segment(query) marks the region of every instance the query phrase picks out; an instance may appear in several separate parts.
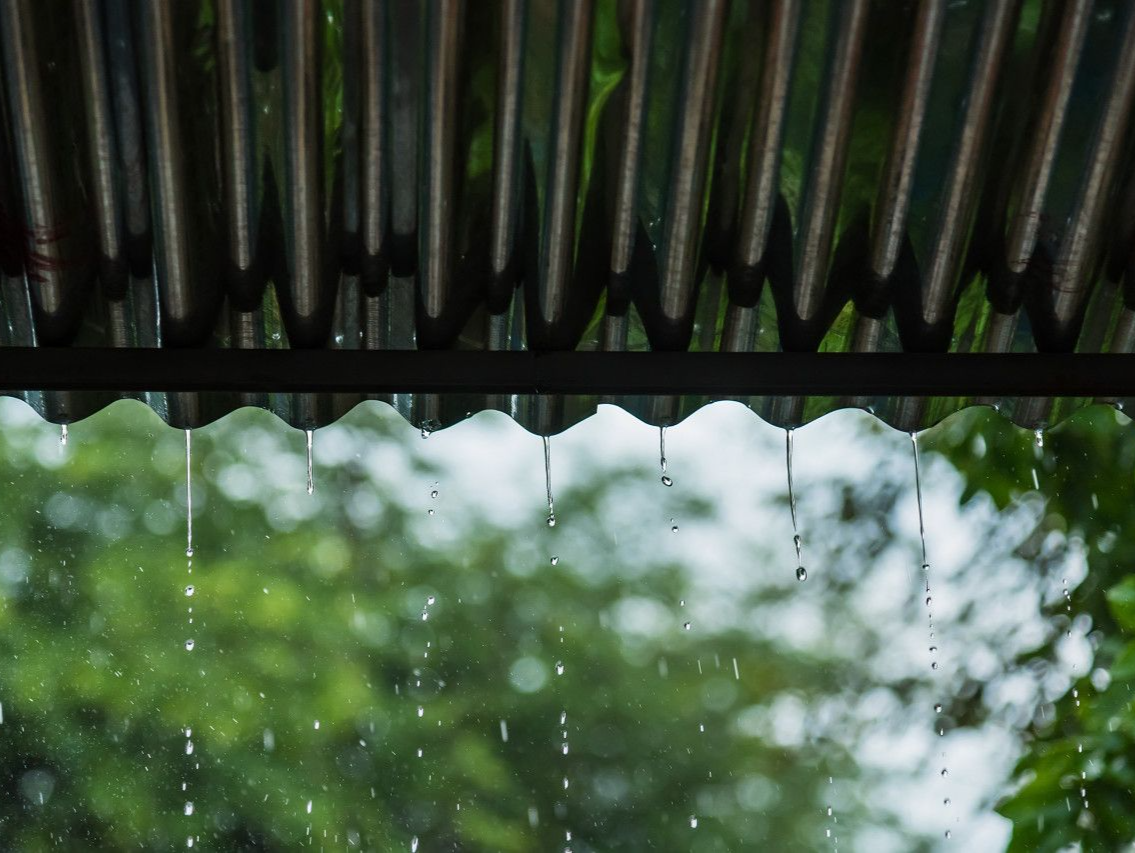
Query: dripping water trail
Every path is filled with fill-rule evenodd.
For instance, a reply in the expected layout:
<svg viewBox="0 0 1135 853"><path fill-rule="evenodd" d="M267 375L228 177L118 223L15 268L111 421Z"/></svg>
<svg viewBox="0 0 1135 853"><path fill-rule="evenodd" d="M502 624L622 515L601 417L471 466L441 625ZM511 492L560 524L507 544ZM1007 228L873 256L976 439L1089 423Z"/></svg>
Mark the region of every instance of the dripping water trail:
<svg viewBox="0 0 1135 853"><path fill-rule="evenodd" d="M1068 640L1072 638L1072 626L1075 616L1068 580L1066 576L1061 579L1062 591L1068 623L1065 635ZM1084 758L1080 768L1079 794L1082 807L1086 813L1090 810L1087 788L1087 779L1088 759ZM1043 432L1039 429L1034 432L1038 461L1043 459ZM1079 687L1073 686L1071 692L1077 717L1079 716L1082 703ZM1077 740L1077 754L1082 756L1084 749L1083 740ZM1093 494L1093 504L1098 504L1097 497ZM1073 670L1074 684L1076 675Z"/></svg>
<svg viewBox="0 0 1135 853"><path fill-rule="evenodd" d="M194 551L192 524L192 434L191 429L185 429L186 523L186 538L187 580L191 580ZM181 784L181 791L186 798L183 807L183 815L188 818L194 814L195 808L193 801L189 798L188 771L199 769L199 761L193 757L195 750L191 728L187 723L182 730L185 738L184 748L187 764L187 773ZM187 608L187 626L192 633L193 615L193 608L190 604ZM186 597L191 599L195 593L194 585L187 582L184 592ZM196 642L191 637L184 642L185 651L193 651ZM193 848L196 836L189 834L186 840L186 847Z"/></svg>
<svg viewBox="0 0 1135 853"><path fill-rule="evenodd" d="M194 552L192 530L192 496L191 473L192 445L192 437L191 430L185 429L186 486L187 530L187 541L186 556L191 559Z"/></svg>
<svg viewBox="0 0 1135 853"><path fill-rule="evenodd" d="M802 582L806 580L808 576L807 571L802 562L802 542L798 526L797 507L794 489L793 474L793 431L790 427L786 432L786 464L787 482L791 519L793 530L793 539L797 563L796 576L798 580Z"/></svg>
<svg viewBox="0 0 1135 853"><path fill-rule="evenodd" d="M556 524L556 520L552 487L550 453L550 440L548 436L542 437L543 443L546 485L546 492L548 511L546 522L548 527L554 527Z"/></svg>
<svg viewBox="0 0 1135 853"><path fill-rule="evenodd" d="M934 631L930 577L930 566L927 555L924 514L921 480L921 466L917 432L911 431L910 436L912 444L919 526L922 566L925 584L925 601L927 608L929 636L929 652L931 656L931 669L937 671L938 667L937 655L938 651ZM944 780L948 775L948 769L944 762L939 774ZM936 703L934 709L936 714L942 713L942 703ZM938 735L943 738L945 732L943 727L939 724ZM945 835L946 839L951 839L951 832L946 830ZM947 807L951 801L947 796L943 802ZM945 756L944 749L940 754L944 760Z"/></svg>
<svg viewBox="0 0 1135 853"><path fill-rule="evenodd" d="M307 485L306 486L308 495L314 494L313 467L313 430L305 429L306 442Z"/></svg>
<svg viewBox="0 0 1135 853"><path fill-rule="evenodd" d="M667 462L665 448L665 438L666 426L660 426L660 455L661 481L665 487L671 487L673 484L673 480L667 473Z"/></svg>
<svg viewBox="0 0 1135 853"><path fill-rule="evenodd" d="M61 448L67 447L69 435L68 424L64 423L60 425L60 437L59 441Z"/></svg>

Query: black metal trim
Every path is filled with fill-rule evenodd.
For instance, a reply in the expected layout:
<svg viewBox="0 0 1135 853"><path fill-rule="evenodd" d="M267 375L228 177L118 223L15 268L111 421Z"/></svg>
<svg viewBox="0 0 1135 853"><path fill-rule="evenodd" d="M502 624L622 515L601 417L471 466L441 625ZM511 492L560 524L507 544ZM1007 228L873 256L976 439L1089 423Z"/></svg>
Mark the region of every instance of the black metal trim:
<svg viewBox="0 0 1135 853"><path fill-rule="evenodd" d="M300 350L47 348L0 347L0 388L15 391L86 390L116 392L165 391L266 392L557 394L582 395L699 395L711 397L789 396L1135 397L1135 354L729 353L669 352L547 352Z"/></svg>

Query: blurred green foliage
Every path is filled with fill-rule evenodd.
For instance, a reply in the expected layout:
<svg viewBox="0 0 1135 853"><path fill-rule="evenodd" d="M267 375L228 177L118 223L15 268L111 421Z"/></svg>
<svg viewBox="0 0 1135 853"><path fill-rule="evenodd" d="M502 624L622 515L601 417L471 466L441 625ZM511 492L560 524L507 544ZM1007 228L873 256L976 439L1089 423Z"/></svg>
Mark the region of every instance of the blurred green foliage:
<svg viewBox="0 0 1135 853"><path fill-rule="evenodd" d="M690 490L660 488L648 454L556 491L561 525L545 528L540 494L515 518L493 506L503 484L487 483L480 499L462 501L447 485L452 475L415 431L394 415L364 406L316 436L316 492L304 494L303 437L260 410L244 410L193 434L193 573L185 556L184 436L135 403L120 403L73 428L65 451L53 429L7 400L0 439L0 655L0 848L18 850L183 848L191 836L197 849L314 849L425 850L827 850L833 825L844 849L870 849L881 827L901 849L928 850L942 843L871 800L879 778L857 763L858 724L838 711L884 689L928 714L918 683L902 671L884 675L895 637L852 604L871 566L887 563L886 549L901 542L892 515L912 494L880 471L863 483L832 481L829 507L807 543L808 585L790 579L727 591L719 618L683 631L698 579L642 523L662 495L686 536L721 522L727 504ZM1013 822L1012 850L1116 849L1134 836L1129 760L1135 729L1129 684L1135 668L1135 584L1128 575L1135 435L1107 409L1086 410L1046 436L1043 450L997 415L972 409L925 436L926 460L946 458L962 476L966 505L987 493L1003 511L1031 492L1034 467L1046 502L1035 528L1007 546L1042 573L1082 546L1090 571L1073 590L1071 615L1095 643L1095 677L1041 707L1022 731L1025 747L1012 793L997 808ZM1056 628L1017 662L1021 671L1056 658L1071 621L1063 599L1054 595L1035 616ZM952 690L950 726L978 729L991 718L982 701L993 680ZM800 617L801 589L822 608L817 643L775 632ZM738 540L754 571L773 560L766 530ZM774 731L777 702L799 715L800 733L786 738ZM1081 767L1087 767L1089 810L1077 806ZM925 630L917 588L911 591L916 629ZM783 494L772 509L788 523ZM878 443L895 438L874 424Z"/></svg>

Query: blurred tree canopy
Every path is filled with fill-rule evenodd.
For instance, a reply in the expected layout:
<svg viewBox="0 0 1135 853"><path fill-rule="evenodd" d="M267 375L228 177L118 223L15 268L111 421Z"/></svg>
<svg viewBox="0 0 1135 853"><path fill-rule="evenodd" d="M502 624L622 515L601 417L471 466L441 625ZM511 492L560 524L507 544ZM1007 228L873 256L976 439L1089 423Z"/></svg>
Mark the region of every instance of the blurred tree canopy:
<svg viewBox="0 0 1135 853"><path fill-rule="evenodd" d="M1043 448L1021 441L1019 431L1004 430L1000 417L988 410L972 410L952 428L933 432L936 447L963 473L967 486L964 501L983 491L1003 508L1018 498L1032 468L1041 470L1046 509L1043 521L1021 546L1033 560L1052 556L1052 550L1081 549L1088 569L1084 581L1048 610L1066 628L1026 654L1021 663L1052 658L1074 619L1083 620L1095 655L1091 673L1084 672L1067 693L1055 701L1053 713L1036 718L1026 732L1028 748L1016 771L1017 790L997 807L1013 821L1012 851L1058 851L1077 844L1084 850L1127 850L1135 836L1135 708L1132 704L1132 679L1135 674L1135 576L1130 571L1135 555L1135 433L1126 417L1102 406L1081 411L1043 437ZM1086 798L1090 808L1080 808Z"/></svg>
<svg viewBox="0 0 1135 853"><path fill-rule="evenodd" d="M856 824L891 830L903 849L931 849L942 841L874 808L851 746L860 725L843 708L877 687L888 635L848 605L866 561L881 562L895 539L891 513L910 493L884 482L839 483L823 520L833 547L812 543L811 556L829 576L807 588L838 635L793 643L776 634L802 586L790 583L721 590L721 621L688 629L694 583L679 557L623 516L640 514L642 489L659 485L640 460L556 493L562 523L553 533L543 525L541 503L504 524L486 500L447 508L446 473L403 421L357 411L316 436L316 493L303 492L303 438L261 411L245 410L193 435L193 561L185 557L184 437L136 404L118 404L73 429L65 452L50 426L7 408L0 440L0 481L7 495L0 523L0 755L0 845L7 849L205 849L638 850L831 849L830 830L852 843ZM994 416L970 411L927 436L926 444L964 477L966 503L985 492L1003 509L1019 500L1034 466L1043 469L1046 508L1040 523L1010 547L1039 562L1082 540L1091 570L1072 595L1075 618L1090 618L1097 673L1078 682L1082 705L1068 693L1028 723L1015 792L998 806L1014 825L1012 849L1113 848L1135 836L1129 764L1135 720L1130 704L1135 585L1127 575L1135 436L1106 411L1092 410L1051 433L1040 457L1029 439ZM722 508L697 493L681 494L681 483L664 494L685 535L718 518ZM1059 626L1018 662L1056 659L1068 617L1062 598L1039 615ZM948 716L958 728L982 724L982 684L956 693ZM896 702L920 702L930 672L884 684ZM742 544L755 570L773 559L756 530ZM1078 808L1079 742L1087 755L1089 811ZM774 511L788 512L779 484ZM866 638L851 651L846 636Z"/></svg>

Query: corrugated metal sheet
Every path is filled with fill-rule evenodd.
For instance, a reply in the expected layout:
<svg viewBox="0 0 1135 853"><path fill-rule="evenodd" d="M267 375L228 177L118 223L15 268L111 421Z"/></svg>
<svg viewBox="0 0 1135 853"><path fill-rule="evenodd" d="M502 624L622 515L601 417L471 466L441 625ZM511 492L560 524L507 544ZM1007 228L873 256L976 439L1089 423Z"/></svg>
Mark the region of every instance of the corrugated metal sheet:
<svg viewBox="0 0 1135 853"><path fill-rule="evenodd" d="M2 345L164 348L251 348L1015 352L1130 352L1135 344L1135 294L1131 274L1135 208L1130 116L1135 85L1135 6L1121 0L911 0L494 0L181 0L3 0L0 10L3 110L0 143L0 293ZM656 423L675 422L706 400L414 396L389 399L415 423L443 424L485 407L504 409L535 430L553 431L612 401ZM198 425L240 405L265 405L298 427L325 424L362 397L274 394L147 394L145 400L176 426ZM981 398L867 399L849 390L845 397L752 399L748 402L775 423L796 424L842 405L862 405L904 429L925 425ZM106 394L29 391L21 394L51 420L74 420L106 403ZM1018 423L1034 426L1057 420L1083 400L1001 400Z"/></svg>

